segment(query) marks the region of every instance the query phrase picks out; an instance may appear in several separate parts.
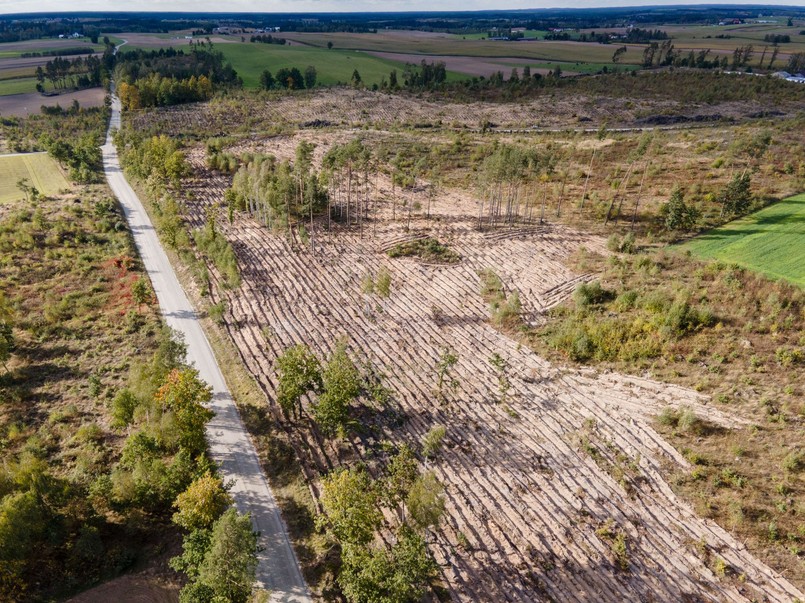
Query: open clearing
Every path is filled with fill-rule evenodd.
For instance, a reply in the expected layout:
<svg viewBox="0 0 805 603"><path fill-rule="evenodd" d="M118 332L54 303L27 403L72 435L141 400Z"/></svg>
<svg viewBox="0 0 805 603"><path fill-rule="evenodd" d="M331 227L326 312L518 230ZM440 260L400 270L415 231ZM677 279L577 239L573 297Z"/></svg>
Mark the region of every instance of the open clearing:
<svg viewBox="0 0 805 603"><path fill-rule="evenodd" d="M805 287L805 194L784 200L751 215L701 235L682 246L699 256L735 263L757 271L772 278L782 278Z"/></svg>
<svg viewBox="0 0 805 603"><path fill-rule="evenodd" d="M56 161L44 153L31 153L33 154L6 156L0 155L0 202L12 201L26 198L24 194L17 186L17 182L24 178L41 193L47 195L55 194L61 190L70 187Z"/></svg>
<svg viewBox="0 0 805 603"><path fill-rule="evenodd" d="M222 286L214 267L209 265L213 303L224 302L223 324L252 375L273 405L277 384L273 362L286 348L302 342L323 358L343 336L362 365L373 367L390 393L389 399L355 410L364 429L340 442L322 440L307 417L286 430L315 492L319 476L360 459L376 472L378 448L384 442L415 445L433 425L447 425L444 452L431 466L447 489L446 517L429 546L439 564L442 581L455 601L613 601L617 600L788 601L802 596L790 582L763 564L724 529L699 517L673 493L664 476L666 467L690 468L690 464L652 428L653 419L664 407L690 406L697 415L725 428L749 424L746 418L719 411L694 391L641 378L555 366L489 324L489 308L479 292L479 272L489 268L499 275L506 291L519 291L525 320L534 323L592 275L570 271L565 262L582 247L606 254L604 238L555 224L478 232L478 198L447 186L431 199L426 185L396 194L387 176L379 172L369 205L371 217L362 228L338 226L330 234L321 218L310 232L315 251L297 235L271 231L248 215L236 214L231 225L220 203L232 178L207 170L202 146L190 152L195 175L183 187L190 226L200 229L217 206L216 228L232 243L241 273L241 286L231 291ZM301 122L327 113L342 94L348 96L352 112L367 111L362 121L396 123L411 117L363 93L341 92L293 99L283 117L284 102L264 104L282 121ZM434 237L462 256L457 264L440 265L387 257L394 244L426 236ZM435 394L437 361L446 348L456 352L455 386L440 403ZM296 142L275 136L248 140L246 149L292 158ZM159 130L178 134L198 122L215 123L185 109L161 112L158 118L174 124ZM362 280L383 267L391 273L390 298L363 293ZM315 163L333 142L355 135L349 131L324 133L304 129L295 136L316 141ZM501 375L489 359L497 353L505 362L506 393L500 394ZM614 533L626 543L626 571L613 548ZM719 577L711 567L716 554L732 571ZM399 198L412 210L409 228ZM225 107L199 106L198 110L217 112ZM430 220L421 208L430 205ZM477 115L463 117L477 124Z"/></svg>

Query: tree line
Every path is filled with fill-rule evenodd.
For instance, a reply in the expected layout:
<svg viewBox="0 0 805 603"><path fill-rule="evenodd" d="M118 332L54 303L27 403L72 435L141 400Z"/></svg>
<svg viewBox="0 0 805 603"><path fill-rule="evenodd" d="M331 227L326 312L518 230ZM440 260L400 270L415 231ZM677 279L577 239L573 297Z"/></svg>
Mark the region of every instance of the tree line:
<svg viewBox="0 0 805 603"><path fill-rule="evenodd" d="M154 106L163 106L208 100L216 89L242 87L242 81L230 64L226 62L221 52L214 50L212 43L197 42L189 52L171 48L152 51L137 50L117 53L114 70L124 108L129 110Z"/></svg>
<svg viewBox="0 0 805 603"><path fill-rule="evenodd" d="M97 57L91 55L84 57L78 57L72 60L59 57L47 62L44 68L37 66L35 73L37 81L37 88L38 92L44 92L44 81L49 81L53 88L58 90L68 88L81 89L103 85L105 72L102 61Z"/></svg>
<svg viewBox="0 0 805 603"><path fill-rule="evenodd" d="M286 68L284 67L277 70L276 74L272 74L268 69L262 71L260 77L260 87L262 90L285 89L294 90L311 89L315 87L317 82L317 71L314 66L310 65L305 68L304 72L300 71L297 67Z"/></svg>
<svg viewBox="0 0 805 603"><path fill-rule="evenodd" d="M601 44L609 44L613 42L636 44L646 44L658 40L666 40L670 37L666 32L659 29L654 30L637 28L636 27L627 29L626 35L616 34L609 32L599 32L583 33L578 36L577 40L581 42L593 42ZM569 34L565 39L573 39Z"/></svg>
<svg viewBox="0 0 805 603"><path fill-rule="evenodd" d="M139 79L134 83L121 82L118 87L118 95L124 110L135 110L148 107L167 106L190 102L196 102L208 100L212 96L213 86L209 79L204 74L198 77L192 76L186 79L177 79L170 77L164 77L156 73L151 73L146 77Z"/></svg>
<svg viewBox="0 0 805 603"><path fill-rule="evenodd" d="M253 35L249 38L251 43L262 43L271 44L284 45L288 42L285 38L272 36L270 33L266 35Z"/></svg>

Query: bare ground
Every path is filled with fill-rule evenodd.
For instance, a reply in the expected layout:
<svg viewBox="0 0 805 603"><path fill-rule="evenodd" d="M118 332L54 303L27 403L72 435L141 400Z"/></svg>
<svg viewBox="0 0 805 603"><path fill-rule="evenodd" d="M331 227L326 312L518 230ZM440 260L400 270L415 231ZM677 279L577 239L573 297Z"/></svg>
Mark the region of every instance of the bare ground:
<svg viewBox="0 0 805 603"><path fill-rule="evenodd" d="M245 363L271 402L277 384L272 363L290 344L305 343L323 357L340 337L347 337L352 352L379 371L393 398L367 414L376 425L338 447L303 428L294 431L296 453L310 472L317 475L360 456L373 467L370 453L380 441L416 443L435 424L447 425L446 450L432 466L447 488L447 514L430 547L453 598L458 601L788 601L803 596L792 584L751 555L742 544L714 523L700 518L674 494L663 476L666 465L688 468L688 462L651 427L651 419L666 406L686 406L725 430L750 420L718 411L693 391L640 378L554 366L488 324L489 311L479 293L478 271L489 267L499 274L507 291L519 291L527 317L537 321L541 312L565 298L585 275L572 273L564 263L581 245L603 252L604 239L558 226L529 227L481 233L474 229L475 204L456 191L437 198L431 221L415 214L407 231L403 212L392 218L391 192L383 182L368 212L376 219L329 236L321 223L312 232L315 250L240 215L228 226L223 214L218 222L236 251L243 281L237 292L214 287L213 301L226 299L225 325ZM395 243L425 234L436 237L463 256L458 265L438 266L388 258L384 251ZM186 189L194 195L187 201L193 226L202 226L207 205L221 201L228 179L207 173L196 156L198 180ZM435 364L446 347L457 351L456 386L441 403L435 391ZM383 299L361 293L362 278L386 266L392 274L392 296ZM500 388L501 376L488 360L495 353L505 358L507 389ZM613 542L619 533L625 546L619 554Z"/></svg>
<svg viewBox="0 0 805 603"><path fill-rule="evenodd" d="M103 88L93 88L74 92L69 92L54 96L44 96L38 93L0 96L0 116L12 116L25 117L32 114L39 114L42 105L51 107L58 104L64 108L68 108L76 99L82 107L102 107L106 93Z"/></svg>
<svg viewBox="0 0 805 603"><path fill-rule="evenodd" d="M273 95L268 98L221 98L205 104L175 107L155 112L146 112L134 118L135 127L155 127L162 133L178 135L198 131L205 136L228 136L247 127L263 132L267 127L298 127L313 123L325 126L397 130L401 127L438 127L477 130L484 124L491 124L501 129L520 129L541 128L563 130L575 128L596 128L604 124L607 128L654 127L663 124L644 121L649 116L699 116L700 120L741 119L767 111L768 107L759 102L748 101L713 104L686 104L664 99L633 99L546 94L514 103L444 101L428 96L400 95L341 88L319 92ZM777 108L782 113L796 113L800 106L780 104Z"/></svg>
<svg viewBox="0 0 805 603"><path fill-rule="evenodd" d="M167 582L158 578L144 574L122 576L87 591L67 601L67 603L108 603L114 601L125 601L129 603L178 603L180 586L176 583Z"/></svg>

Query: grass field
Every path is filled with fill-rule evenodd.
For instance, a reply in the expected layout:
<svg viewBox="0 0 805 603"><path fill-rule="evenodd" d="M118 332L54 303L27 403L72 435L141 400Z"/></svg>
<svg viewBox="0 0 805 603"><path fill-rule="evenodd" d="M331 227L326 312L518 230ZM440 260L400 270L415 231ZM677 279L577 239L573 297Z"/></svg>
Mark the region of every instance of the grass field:
<svg viewBox="0 0 805 603"><path fill-rule="evenodd" d="M539 41L527 41L514 42L486 40L486 34L450 35L391 30L375 34L349 33L306 33L286 32L283 36L304 44L321 47L330 42L337 48L437 55L522 58L549 61L581 62L612 65L612 55L620 43L601 44L566 41L544 41L542 32L530 31L526 33L527 38L539 37ZM757 67L765 45L769 47L766 61L771 57L771 44L762 41L766 34L787 34L791 36L791 44L781 44L775 65L778 69L785 65L791 53L805 51L805 36L798 35L801 27L786 27L764 24L745 24L732 26L656 26L671 34L676 49L683 52L708 48L715 54L731 54L736 47L752 43L755 51L751 64ZM620 64L641 64L644 45L628 45ZM612 32L624 31L618 28L610 28ZM719 35L731 37L715 38Z"/></svg>
<svg viewBox="0 0 805 603"><path fill-rule="evenodd" d="M741 265L773 278L781 278L805 287L805 193L782 201L744 218L708 232L686 243L682 247L701 257L716 259Z"/></svg>
<svg viewBox="0 0 805 603"><path fill-rule="evenodd" d="M35 77L27 77L4 80L0 81L0 96L29 93L36 91L36 85L37 81Z"/></svg>
<svg viewBox="0 0 805 603"><path fill-rule="evenodd" d="M393 69L400 71L404 68L404 63L381 58L358 51L333 49L305 46L284 46L271 44L249 43L238 43L217 44L216 49L221 50L227 59L242 78L246 88L258 88L261 71L267 69L275 74L278 69L297 67L303 72L308 65L316 66L318 83L322 85L333 85L339 83L349 83L353 70L357 69L365 85L379 84L383 78L388 79L389 72ZM166 43L165 46L183 47L184 43ZM137 46L126 46L126 50L141 48ZM147 51L154 48L142 48ZM448 74L454 78L458 76L452 74Z"/></svg>
<svg viewBox="0 0 805 603"><path fill-rule="evenodd" d="M47 195L56 194L59 190L70 187L57 163L45 153L33 153L25 155L4 156L0 155L0 203L22 199L24 195L17 186L17 182L22 178L27 178L30 184L38 189L40 193Z"/></svg>
<svg viewBox="0 0 805 603"><path fill-rule="evenodd" d="M380 82L393 69L401 70L403 64L372 56L357 51L331 50L299 46L285 46L254 43L217 45L243 79L246 88L258 87L261 72L266 68L273 73L283 67L298 67L302 72L309 65L316 66L319 84L327 85L349 82L354 69L358 70L364 83L369 85Z"/></svg>
<svg viewBox="0 0 805 603"><path fill-rule="evenodd" d="M610 64L616 46L565 41L522 41L516 42L473 39L452 35L436 35L424 37L417 37L406 32L391 31L377 34L337 33L285 33L284 37L312 46L325 47L328 42L333 42L335 48L435 55L533 59L540 61L586 62ZM630 46L620 61L624 64L636 64L642 61L643 46Z"/></svg>

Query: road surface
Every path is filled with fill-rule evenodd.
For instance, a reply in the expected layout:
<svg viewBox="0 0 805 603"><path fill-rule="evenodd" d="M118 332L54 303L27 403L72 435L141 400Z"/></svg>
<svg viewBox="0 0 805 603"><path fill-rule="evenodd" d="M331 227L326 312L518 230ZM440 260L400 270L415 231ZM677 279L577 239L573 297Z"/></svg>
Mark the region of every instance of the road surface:
<svg viewBox="0 0 805 603"><path fill-rule="evenodd" d="M212 459L219 464L224 479L235 481L230 493L240 513L251 513L255 529L261 532L260 544L265 548L259 555L257 574L258 585L271 591L271 602L309 603L311 599L274 497L259 464L257 454L244 426L198 318L179 282L144 207L122 173L110 133L120 125L120 101L113 96L111 123L105 144L102 148L104 168L109 185L121 204L139 252L156 293L162 313L168 325L183 335L187 348L187 358L213 390L213 398L210 407L216 414L206 429Z"/></svg>

